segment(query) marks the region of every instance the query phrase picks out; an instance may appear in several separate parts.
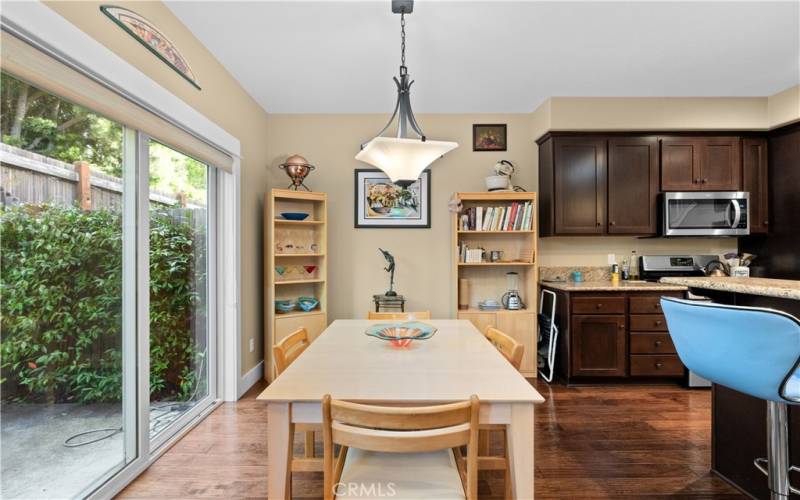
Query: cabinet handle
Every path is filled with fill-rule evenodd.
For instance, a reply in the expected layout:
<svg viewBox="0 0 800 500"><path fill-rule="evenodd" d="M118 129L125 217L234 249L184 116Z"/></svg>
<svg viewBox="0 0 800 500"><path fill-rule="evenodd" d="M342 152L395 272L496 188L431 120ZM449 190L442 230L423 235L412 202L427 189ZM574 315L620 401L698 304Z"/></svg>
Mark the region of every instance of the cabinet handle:
<svg viewBox="0 0 800 500"><path fill-rule="evenodd" d="M692 180L693 184L698 184L700 183L700 179L698 178L696 178Z"/></svg>
<svg viewBox="0 0 800 500"><path fill-rule="evenodd" d="M765 221L764 219L763 223L766 227L768 225L768 221L766 219Z"/></svg>
<svg viewBox="0 0 800 500"><path fill-rule="evenodd" d="M702 184L706 184L707 183L707 179L703 178L701 181Z"/></svg>
<svg viewBox="0 0 800 500"><path fill-rule="evenodd" d="M596 305L596 309L598 309L598 310L602 308L603 304L602 306L602 303L597 303Z"/></svg>
<svg viewBox="0 0 800 500"><path fill-rule="evenodd" d="M597 221L599 222L596 222L596 226L599 227L601 226L601 222Z"/></svg>
<svg viewBox="0 0 800 500"><path fill-rule="evenodd" d="M660 326L662 325L662 321L660 320L655 320L654 322L654 326Z"/></svg>
<svg viewBox="0 0 800 500"><path fill-rule="evenodd" d="M611 226L615 226L616 222L615 221L611 221L610 224Z"/></svg>
<svg viewBox="0 0 800 500"><path fill-rule="evenodd" d="M625 326L624 324L620 324L618 328L621 330L624 330Z"/></svg>
<svg viewBox="0 0 800 500"><path fill-rule="evenodd" d="M658 361L655 365L656 369L659 369L663 367L663 363L659 362Z"/></svg>
<svg viewBox="0 0 800 500"><path fill-rule="evenodd" d="M662 345L662 341L660 340L656 340L654 344L655 344L655 347L660 347Z"/></svg>
<svg viewBox="0 0 800 500"><path fill-rule="evenodd" d="M660 307L660 302L659 304L658 302L654 304L654 307L656 310L660 310L661 306Z"/></svg>

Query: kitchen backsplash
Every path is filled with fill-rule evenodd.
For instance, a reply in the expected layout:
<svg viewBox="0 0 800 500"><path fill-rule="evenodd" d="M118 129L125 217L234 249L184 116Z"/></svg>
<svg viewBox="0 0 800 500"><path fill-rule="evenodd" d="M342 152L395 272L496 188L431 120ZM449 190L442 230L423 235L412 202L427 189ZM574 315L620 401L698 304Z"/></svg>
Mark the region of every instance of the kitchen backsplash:
<svg viewBox="0 0 800 500"><path fill-rule="evenodd" d="M610 266L572 266L568 267L539 267L539 274L540 280L552 280L559 279L572 281L571 273L574 271L580 271L583 275L583 281L610 281Z"/></svg>

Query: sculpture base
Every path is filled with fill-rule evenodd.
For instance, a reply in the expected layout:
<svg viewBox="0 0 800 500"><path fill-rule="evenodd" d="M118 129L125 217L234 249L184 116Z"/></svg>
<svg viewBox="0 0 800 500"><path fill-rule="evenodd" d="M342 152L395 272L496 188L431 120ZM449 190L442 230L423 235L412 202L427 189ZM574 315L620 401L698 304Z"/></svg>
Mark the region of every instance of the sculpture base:
<svg viewBox="0 0 800 500"><path fill-rule="evenodd" d="M389 297L393 297L397 296L397 293L394 291L391 290L386 292L385 293L384 295Z"/></svg>

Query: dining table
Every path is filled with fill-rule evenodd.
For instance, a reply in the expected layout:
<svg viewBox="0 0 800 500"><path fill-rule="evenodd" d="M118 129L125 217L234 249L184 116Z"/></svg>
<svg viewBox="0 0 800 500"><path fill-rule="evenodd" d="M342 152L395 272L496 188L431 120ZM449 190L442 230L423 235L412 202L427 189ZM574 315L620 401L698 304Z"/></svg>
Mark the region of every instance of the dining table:
<svg viewBox="0 0 800 500"><path fill-rule="evenodd" d="M288 455L290 423L322 423L321 400L328 393L332 398L368 404L417 406L467 400L474 394L480 399L480 424L501 424L507 426L508 448L513 498L534 499L534 411L537 404L544 402L544 398L499 352L469 320L424 320L438 330L430 339L413 341L406 347L395 347L389 342L364 334L370 326L388 321L352 320L335 320L315 339L299 357L257 397L267 404L267 447L268 499L284 499L290 465Z"/></svg>

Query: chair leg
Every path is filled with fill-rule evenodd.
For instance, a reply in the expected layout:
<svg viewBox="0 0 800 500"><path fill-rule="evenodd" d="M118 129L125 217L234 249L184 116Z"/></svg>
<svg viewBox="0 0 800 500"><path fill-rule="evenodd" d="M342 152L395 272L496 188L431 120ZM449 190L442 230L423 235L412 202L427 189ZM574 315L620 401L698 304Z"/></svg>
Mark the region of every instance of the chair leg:
<svg viewBox="0 0 800 500"><path fill-rule="evenodd" d="M295 428L295 423L289 423L289 434L287 456L287 462L285 496L285 500L291 500L292 496L292 473L293 451Z"/></svg>
<svg viewBox="0 0 800 500"><path fill-rule="evenodd" d="M504 452L505 465L504 484L505 488L504 495L505 500L512 500L513 496L512 489L511 473L509 457L509 443L508 439L507 426L502 431L503 442Z"/></svg>
<svg viewBox="0 0 800 500"><path fill-rule="evenodd" d="M304 441L305 441L304 445L305 451L304 449L304 454L305 458L313 458L315 455L315 436L314 431L306 431Z"/></svg>
<svg viewBox="0 0 800 500"><path fill-rule="evenodd" d="M800 493L789 484L789 469L796 470L789 465L788 417L787 404L767 401L767 458L755 458L754 465L767 476L771 500L786 500L790 493Z"/></svg>

